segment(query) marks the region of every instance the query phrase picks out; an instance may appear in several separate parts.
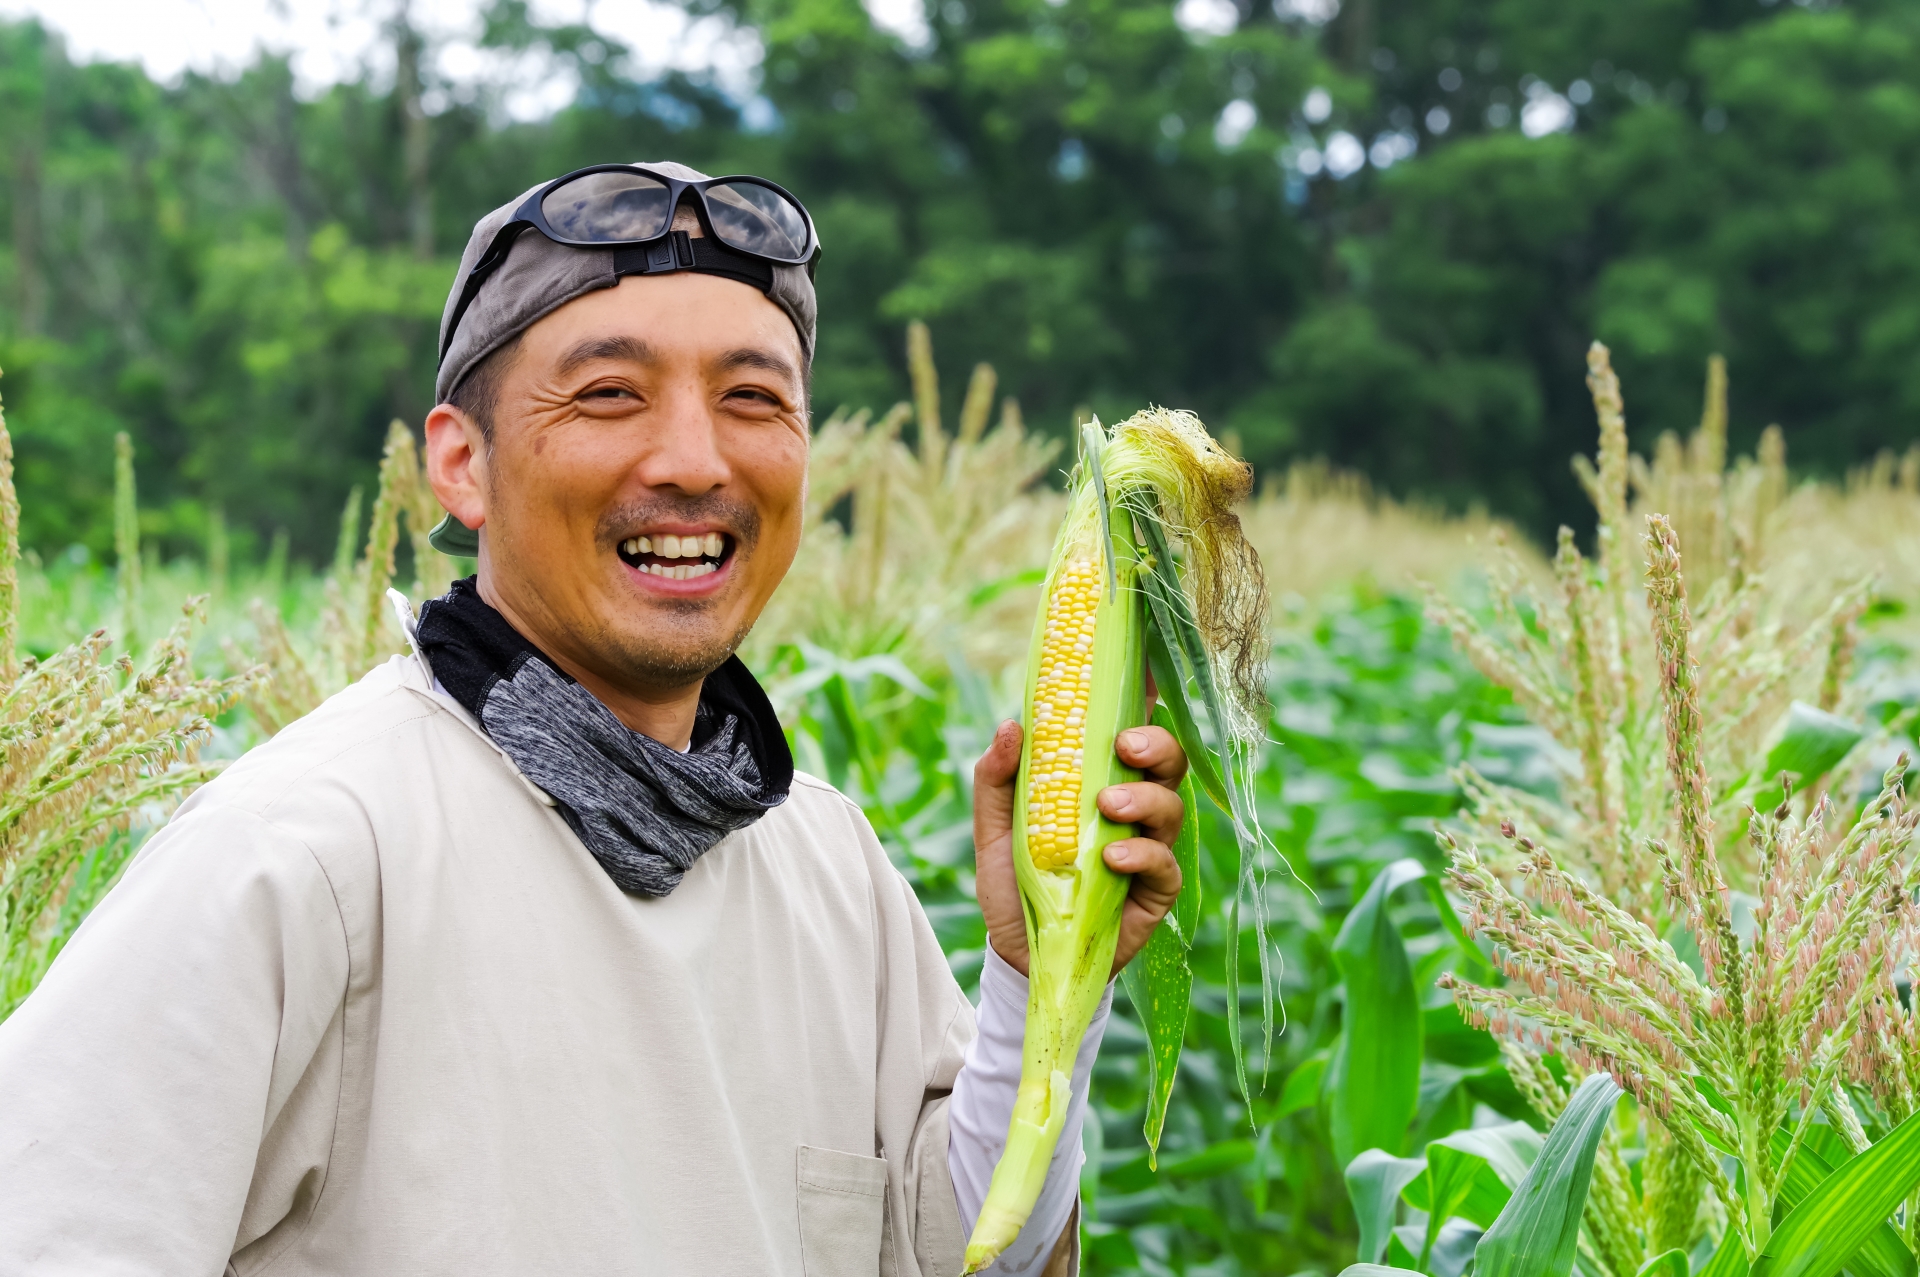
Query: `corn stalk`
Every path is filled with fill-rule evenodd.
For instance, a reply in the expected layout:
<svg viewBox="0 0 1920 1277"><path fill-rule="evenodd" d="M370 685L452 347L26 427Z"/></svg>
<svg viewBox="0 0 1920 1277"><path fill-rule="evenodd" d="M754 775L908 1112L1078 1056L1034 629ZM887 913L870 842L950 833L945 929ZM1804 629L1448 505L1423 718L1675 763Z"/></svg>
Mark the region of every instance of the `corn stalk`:
<svg viewBox="0 0 1920 1277"><path fill-rule="evenodd" d="M220 766L198 758L216 719L259 683L264 672L255 668L225 679L195 676L189 640L203 600L189 600L181 619L138 667L131 655L112 656L113 642L103 629L41 661L18 650L18 516L10 437L0 416L0 1019L13 1011L39 981L78 921L118 877L140 833L156 826L178 799L210 777ZM131 450L121 438L116 509L123 616L131 616L138 587L137 509L133 499Z"/></svg>
<svg viewBox="0 0 1920 1277"><path fill-rule="evenodd" d="M1788 624L1807 602L1774 593L1763 570L1765 533L1786 485L1775 435L1758 461L1725 467L1725 369L1712 365L1702 428L1685 447L1668 437L1650 465L1627 454L1622 401L1603 346L1594 345L1589 378L1602 431L1598 460L1578 467L1599 514L1596 562L1585 559L1563 528L1551 592L1526 592L1511 567L1495 570L1491 625L1436 597L1431 607L1471 657L1565 747L1569 761L1557 799L1518 792L1463 771L1470 809L1466 829L1442 833L1473 931L1493 943L1503 988L1443 977L1468 1016L1510 1042L1510 1071L1548 1119L1565 1097L1533 1053L1563 1055L1575 1075L1605 1070L1639 1101L1639 1121L1609 1133L1587 1209L1587 1242L1599 1268L1622 1277L1671 1246L1688 1250L1704 1230L1723 1227L1737 1252L1756 1262L1767 1249L1777 1211L1796 1201L1795 1163L1816 1127L1841 1131L1856 1150L1912 1113L1918 1034L1894 982L1920 950L1913 898L1920 881L1912 846L1920 812L1906 804L1904 754L1853 819L1834 794L1852 773L1840 764L1863 732L1840 716L1865 584L1831 588L1812 623ZM1644 513L1642 536L1629 540L1629 485L1680 514ZM1639 1189L1623 1171L1628 1142L1645 1149Z"/></svg>

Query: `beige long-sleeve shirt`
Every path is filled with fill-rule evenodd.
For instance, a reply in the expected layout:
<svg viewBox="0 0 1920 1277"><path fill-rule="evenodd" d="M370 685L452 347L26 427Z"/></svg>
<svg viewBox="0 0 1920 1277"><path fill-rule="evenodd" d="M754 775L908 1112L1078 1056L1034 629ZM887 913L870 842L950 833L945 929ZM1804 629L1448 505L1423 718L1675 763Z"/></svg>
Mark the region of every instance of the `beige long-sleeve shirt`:
<svg viewBox="0 0 1920 1277"><path fill-rule="evenodd" d="M396 658L202 788L149 843L0 1036L0 1272L40 1274L530 1275L539 1274L957 1274L964 1240L947 1165L946 1102L974 1022L921 910L857 809L823 782L797 775L789 802L706 852L671 896L649 900L619 891L558 816L413 658Z"/></svg>

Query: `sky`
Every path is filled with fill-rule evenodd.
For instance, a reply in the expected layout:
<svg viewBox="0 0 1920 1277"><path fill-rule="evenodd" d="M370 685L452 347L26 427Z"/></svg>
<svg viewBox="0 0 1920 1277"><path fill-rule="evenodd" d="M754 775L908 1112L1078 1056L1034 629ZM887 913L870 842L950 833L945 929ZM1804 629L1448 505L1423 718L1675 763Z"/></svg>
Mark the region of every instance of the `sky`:
<svg viewBox="0 0 1920 1277"><path fill-rule="evenodd" d="M251 61L257 49L289 53L298 83L307 93L357 75L364 65L387 71L391 63L380 28L400 0L0 0L0 17L34 17L63 34L76 60L138 61L154 78L171 83L185 71L231 72ZM718 19L690 20L678 7L655 0L534 0L534 16L549 22L586 21L633 48L643 67L712 68L729 87L748 90L760 53L754 39L729 30ZM499 53L474 47L483 0L410 0L412 19L435 46L438 72L451 81L490 79L514 84L505 104L510 114L528 118L556 108L572 98L572 79L556 67L515 65Z"/></svg>

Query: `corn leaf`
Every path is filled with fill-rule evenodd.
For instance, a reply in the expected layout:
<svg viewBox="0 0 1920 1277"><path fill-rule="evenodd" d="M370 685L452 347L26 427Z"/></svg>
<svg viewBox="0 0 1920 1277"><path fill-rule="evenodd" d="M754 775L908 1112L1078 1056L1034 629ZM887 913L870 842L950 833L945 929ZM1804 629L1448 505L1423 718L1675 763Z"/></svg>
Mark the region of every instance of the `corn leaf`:
<svg viewBox="0 0 1920 1277"><path fill-rule="evenodd" d="M1184 951L1190 951L1196 939L1202 913L1203 891L1199 865L1200 836L1199 797L1190 767L1177 789L1185 812L1181 832L1171 849L1182 874L1182 886L1170 911L1169 917L1178 927ZM1157 725L1171 731L1171 713L1156 705L1152 721Z"/></svg>
<svg viewBox="0 0 1920 1277"><path fill-rule="evenodd" d="M1751 1277L1832 1277L1844 1266L1851 1266L1857 1251L1872 1238L1902 1200L1920 1186L1920 1114L1914 1114L1879 1141L1821 1180L1775 1230L1751 1266Z"/></svg>
<svg viewBox="0 0 1920 1277"><path fill-rule="evenodd" d="M1437 1238L1424 1262L1418 1266L1431 1277L1463 1277L1472 1264L1475 1250L1484 1233L1482 1229L1458 1217L1447 1221L1440 1227ZM1415 1224L1394 1229L1396 1242L1409 1245L1420 1240L1421 1228ZM1395 1246L1389 1245L1389 1261L1394 1258Z"/></svg>
<svg viewBox="0 0 1920 1277"><path fill-rule="evenodd" d="M1803 1147L1816 1153L1829 1169L1839 1168L1854 1157L1854 1152L1843 1136L1831 1125L1816 1123L1807 1130ZM1780 1144L1779 1151L1784 1152L1785 1144ZM1785 1133L1778 1132L1776 1139Z"/></svg>
<svg viewBox="0 0 1920 1277"><path fill-rule="evenodd" d="M1501 1184L1483 1158L1441 1145L1434 1145L1427 1150L1427 1182L1430 1206L1419 1266L1424 1269L1429 1266L1434 1247L1446 1222L1456 1216L1467 1219L1483 1228L1490 1224L1511 1197L1511 1191Z"/></svg>
<svg viewBox="0 0 1920 1277"><path fill-rule="evenodd" d="M1549 1134L1539 1155L1512 1200L1482 1238L1475 1254L1475 1277L1568 1277L1572 1269L1596 1151L1621 1092L1608 1075L1596 1074L1588 1077L1571 1098Z"/></svg>
<svg viewBox="0 0 1920 1277"><path fill-rule="evenodd" d="M1230 812L1232 802L1208 742L1199 729L1186 688L1188 675L1176 661L1164 632L1173 625L1172 617L1149 592L1149 623L1146 630L1145 643L1159 705L1167 710L1172 721L1170 727L1188 758L1189 771L1213 803L1223 812Z"/></svg>
<svg viewBox="0 0 1920 1277"><path fill-rule="evenodd" d="M1832 771L1864 736L1859 724L1796 700L1789 708L1781 735L1754 778L1759 788L1749 801L1760 811L1776 806L1786 795L1779 779L1784 771L1804 783Z"/></svg>
<svg viewBox="0 0 1920 1277"><path fill-rule="evenodd" d="M1377 1263L1359 1263L1344 1268L1338 1277L1421 1277L1418 1273L1408 1269L1395 1268Z"/></svg>
<svg viewBox="0 0 1920 1277"><path fill-rule="evenodd" d="M1516 1121L1497 1125L1464 1129L1452 1132L1435 1142L1482 1158L1507 1190L1515 1190L1522 1183L1543 1146L1544 1137L1525 1122ZM1503 1208L1510 1194L1502 1197ZM1479 1222L1490 1227L1490 1219Z"/></svg>
<svg viewBox="0 0 1920 1277"><path fill-rule="evenodd" d="M1426 1173L1410 1182L1402 1192L1403 1200L1428 1216L1416 1267L1436 1275L1444 1265L1442 1252L1461 1234L1449 1224L1454 1221L1472 1224L1474 1238L1497 1219L1522 1181L1541 1144L1541 1136L1524 1123L1514 1122L1499 1127L1459 1130L1429 1144L1425 1149Z"/></svg>
<svg viewBox="0 0 1920 1277"><path fill-rule="evenodd" d="M1407 858L1382 870L1346 918L1332 949L1345 983L1346 995L1342 1025L1329 1068L1330 1126L1336 1160L1347 1163L1368 1147L1400 1153L1417 1108L1424 1025L1404 944L1386 908L1393 890L1425 874L1419 862Z"/></svg>
<svg viewBox="0 0 1920 1277"><path fill-rule="evenodd" d="M1854 722L1796 700L1789 707L1785 732L1768 754L1765 765L1767 778L1776 778L1784 771L1808 780L1828 772L1844 758L1862 738L1862 729Z"/></svg>
<svg viewBox="0 0 1920 1277"><path fill-rule="evenodd" d="M1439 879L1428 874L1423 880L1423 887L1440 920L1456 943L1466 969L1473 979L1490 982L1498 979L1500 974L1489 958L1485 955L1466 932L1455 908Z"/></svg>
<svg viewBox="0 0 1920 1277"><path fill-rule="evenodd" d="M1156 1166L1157 1150L1185 1036L1193 981L1188 956L1199 919L1201 887L1198 864L1199 834L1198 796L1190 768L1178 789L1187 814L1171 850L1182 873L1182 886L1172 909L1137 957L1124 969L1121 980L1148 1036L1149 1083L1147 1112L1143 1126L1150 1169ZM1172 715L1164 706L1157 706L1153 722L1171 730Z"/></svg>
<svg viewBox="0 0 1920 1277"><path fill-rule="evenodd" d="M1113 551L1113 537L1109 496L1104 473L1104 455L1106 436L1096 417L1082 425L1083 464L1088 467L1088 473L1097 496L1096 504L1102 533L1100 541L1107 588L1110 594L1117 590Z"/></svg>
<svg viewBox="0 0 1920 1277"><path fill-rule="evenodd" d="M1478 1153L1462 1149L1446 1141L1435 1141L1426 1147L1427 1174L1409 1185L1403 1195L1410 1205L1429 1214L1428 1248L1447 1219L1455 1217L1463 1218L1485 1229L1491 1225L1512 1198L1513 1190L1487 1160Z"/></svg>
<svg viewBox="0 0 1920 1277"><path fill-rule="evenodd" d="M1246 1187L1256 1215L1267 1212L1270 1183L1283 1173L1285 1168L1281 1156L1274 1146L1276 1122L1270 1122L1260 1129L1255 1142L1255 1153L1252 1164L1252 1172Z"/></svg>
<svg viewBox="0 0 1920 1277"><path fill-rule="evenodd" d="M1916 1277L1916 1259L1891 1225L1882 1221L1853 1254L1844 1258L1845 1267L1856 1277ZM1778 1187L1778 1202L1789 1209L1797 1207L1833 1173L1834 1167L1809 1138L1796 1153ZM1772 1149L1776 1163L1784 1157L1792 1140L1783 1128L1773 1134ZM1831 1133L1831 1127L1817 1127L1819 1131ZM1840 1144L1837 1135L1832 1135L1832 1143Z"/></svg>
<svg viewBox="0 0 1920 1277"><path fill-rule="evenodd" d="M1178 582L1177 571L1163 528L1152 514L1135 508L1131 513L1148 549L1147 569L1138 578L1148 603L1145 647L1157 694L1171 715L1174 733L1188 757L1190 773L1230 821L1238 844L1239 862L1235 887L1226 901L1225 985L1229 1036L1239 1091L1251 1103L1240 1012L1241 905L1244 898L1254 899L1264 1030L1270 1038L1274 1021L1273 982L1255 878L1260 836L1250 794L1251 783L1230 783L1232 735L1192 609ZM1223 771L1194 717L1188 686L1197 688L1227 767Z"/></svg>
<svg viewBox="0 0 1920 1277"><path fill-rule="evenodd" d="M1274 1115L1276 1119L1316 1106L1322 1094L1330 1053L1324 1047L1303 1061L1288 1076L1282 1088L1281 1099Z"/></svg>
<svg viewBox="0 0 1920 1277"><path fill-rule="evenodd" d="M1236 1139L1219 1142L1170 1161L1161 1173L1173 1178L1200 1179L1211 1178L1251 1163L1255 1158L1257 1150L1252 1140Z"/></svg>
<svg viewBox="0 0 1920 1277"><path fill-rule="evenodd" d="M1394 1220L1396 1203L1405 1188L1423 1175L1426 1168L1425 1159L1396 1157L1378 1148L1370 1148L1352 1159L1345 1172L1345 1182L1358 1222L1360 1236L1358 1255L1375 1264L1386 1251Z"/></svg>
<svg viewBox="0 0 1920 1277"><path fill-rule="evenodd" d="M1729 1228L1720 1245L1697 1277L1748 1277L1749 1265L1742 1242L1735 1229Z"/></svg>
<svg viewBox="0 0 1920 1277"><path fill-rule="evenodd" d="M1677 1247L1651 1258L1637 1271L1636 1277L1689 1277L1690 1269L1687 1253Z"/></svg>

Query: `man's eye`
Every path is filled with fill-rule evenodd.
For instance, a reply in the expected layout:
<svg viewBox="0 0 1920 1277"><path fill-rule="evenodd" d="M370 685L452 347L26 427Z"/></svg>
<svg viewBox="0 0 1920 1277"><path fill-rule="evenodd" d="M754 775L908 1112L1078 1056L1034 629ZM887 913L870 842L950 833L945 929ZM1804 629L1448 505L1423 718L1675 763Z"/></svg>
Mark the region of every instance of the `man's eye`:
<svg viewBox="0 0 1920 1277"><path fill-rule="evenodd" d="M632 392L622 387L601 387L589 390L583 394L583 398L604 399L632 398Z"/></svg>
<svg viewBox="0 0 1920 1277"><path fill-rule="evenodd" d="M763 391L741 389L730 393L729 397L738 400L745 400L765 405L778 406L779 402L774 396Z"/></svg>

